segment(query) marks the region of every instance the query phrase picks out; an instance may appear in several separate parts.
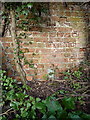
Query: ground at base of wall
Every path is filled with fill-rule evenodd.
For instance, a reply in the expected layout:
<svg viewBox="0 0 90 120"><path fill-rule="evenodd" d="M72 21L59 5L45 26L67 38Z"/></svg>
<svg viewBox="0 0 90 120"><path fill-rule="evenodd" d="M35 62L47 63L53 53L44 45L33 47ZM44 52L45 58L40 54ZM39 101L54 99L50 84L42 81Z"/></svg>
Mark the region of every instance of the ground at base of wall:
<svg viewBox="0 0 90 120"><path fill-rule="evenodd" d="M74 96L78 98L77 108L78 110L82 110L86 112L86 113L90 113L90 106L89 108L90 104L89 100L90 98L89 94L88 92L85 96L85 93L83 97L84 90L82 86L82 88L76 88L69 85L71 84L70 81L68 82L65 80L59 80L55 81L48 81L44 82L38 81L29 81L28 84L32 89L31 88L30 95L34 97L38 97L42 99L44 99L49 96L57 92L58 91L62 94L60 94L57 96L61 99L66 96L71 97L69 96ZM84 104L83 102L84 100Z"/></svg>

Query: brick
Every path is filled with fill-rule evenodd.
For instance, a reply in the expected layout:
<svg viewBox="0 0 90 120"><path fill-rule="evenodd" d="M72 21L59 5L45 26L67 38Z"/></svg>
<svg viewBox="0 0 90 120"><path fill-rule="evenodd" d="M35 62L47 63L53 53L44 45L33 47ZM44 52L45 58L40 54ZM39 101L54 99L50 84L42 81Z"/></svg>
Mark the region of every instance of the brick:
<svg viewBox="0 0 90 120"><path fill-rule="evenodd" d="M11 70L7 70L7 72L8 76L12 76L13 75L13 71Z"/></svg>
<svg viewBox="0 0 90 120"><path fill-rule="evenodd" d="M33 53L37 50L33 48L28 48L30 53Z"/></svg>
<svg viewBox="0 0 90 120"><path fill-rule="evenodd" d="M37 38L35 37L42 37L40 38L44 37L48 37L48 32L33 32L33 37Z"/></svg>
<svg viewBox="0 0 90 120"><path fill-rule="evenodd" d="M25 53L26 53L30 52L28 48L21 48L21 51Z"/></svg>
<svg viewBox="0 0 90 120"><path fill-rule="evenodd" d="M35 25L36 23L34 20L30 22L32 22L32 27L29 29L32 31L42 31L42 28L41 27L33 26L33 22Z"/></svg>
<svg viewBox="0 0 90 120"><path fill-rule="evenodd" d="M62 38L60 37L56 38L58 37L50 37L49 39L49 43L58 42L62 42Z"/></svg>
<svg viewBox="0 0 90 120"><path fill-rule="evenodd" d="M3 43L3 46L6 47L10 47L11 46L10 43Z"/></svg>
<svg viewBox="0 0 90 120"><path fill-rule="evenodd" d="M49 37L57 37L57 32L49 32Z"/></svg>
<svg viewBox="0 0 90 120"><path fill-rule="evenodd" d="M45 47L45 45L42 41L41 43L37 43L37 47L43 47L41 48Z"/></svg>
<svg viewBox="0 0 90 120"><path fill-rule="evenodd" d="M11 60L10 63L10 64L15 65L15 60Z"/></svg>
<svg viewBox="0 0 90 120"><path fill-rule="evenodd" d="M73 11L72 13L71 11L71 16L76 17L78 16L78 12L77 11Z"/></svg>
<svg viewBox="0 0 90 120"><path fill-rule="evenodd" d="M43 63L47 64L45 63L50 63L50 57L49 59L47 55L46 57L43 57L40 61L40 63L45 64Z"/></svg>
<svg viewBox="0 0 90 120"><path fill-rule="evenodd" d="M69 11L65 11L65 15L66 17L70 17L71 16L71 12Z"/></svg>
<svg viewBox="0 0 90 120"><path fill-rule="evenodd" d="M12 67L14 71L17 71L16 65L14 64L12 64Z"/></svg>
<svg viewBox="0 0 90 120"><path fill-rule="evenodd" d="M20 46L29 47L29 43L25 42L20 44L22 45Z"/></svg>
<svg viewBox="0 0 90 120"><path fill-rule="evenodd" d="M71 17L66 19L68 20L66 21L75 22L83 22L83 19L79 17Z"/></svg>
<svg viewBox="0 0 90 120"><path fill-rule="evenodd" d="M12 79L16 79L17 81L21 81L21 80L20 76L11 76Z"/></svg>
<svg viewBox="0 0 90 120"><path fill-rule="evenodd" d="M61 23L65 23L67 21L67 17L62 17L60 18L59 19L60 24Z"/></svg>
<svg viewBox="0 0 90 120"><path fill-rule="evenodd" d="M62 36L67 37L71 37L71 33L64 33L64 35Z"/></svg>
<svg viewBox="0 0 90 120"><path fill-rule="evenodd" d="M77 58L69 58L69 62L73 62L71 61L76 62L77 60Z"/></svg>
<svg viewBox="0 0 90 120"><path fill-rule="evenodd" d="M5 54L3 50L2 53L0 55L2 58L6 55Z"/></svg>
<svg viewBox="0 0 90 120"><path fill-rule="evenodd" d="M5 42L12 42L12 38L10 37L2 37L1 36L0 41Z"/></svg>
<svg viewBox="0 0 90 120"><path fill-rule="evenodd" d="M71 43L76 42L76 39L74 38L63 38L64 40L62 41L69 42L73 42Z"/></svg>
<svg viewBox="0 0 90 120"><path fill-rule="evenodd" d="M40 80L45 80L46 82L46 79L44 77L45 74L39 74L41 75L36 75L36 78Z"/></svg>
<svg viewBox="0 0 90 120"><path fill-rule="evenodd" d="M56 31L64 33L70 31L68 32L72 31L72 28L66 27L58 27L57 26Z"/></svg>
<svg viewBox="0 0 90 120"><path fill-rule="evenodd" d="M10 54L11 53L13 53L13 51L11 47L7 48L6 47L6 52Z"/></svg>
<svg viewBox="0 0 90 120"><path fill-rule="evenodd" d="M56 32L56 28L52 27L44 27L43 30L43 32Z"/></svg>
<svg viewBox="0 0 90 120"><path fill-rule="evenodd" d="M31 44L29 44L30 49L31 48L33 48L37 47L38 44L35 42Z"/></svg>
<svg viewBox="0 0 90 120"><path fill-rule="evenodd" d="M59 17L57 16L53 16L50 18L54 21L59 21Z"/></svg>
<svg viewBox="0 0 90 120"><path fill-rule="evenodd" d="M48 38L36 37L38 38L34 38L34 41L37 42L44 42L48 41Z"/></svg>
<svg viewBox="0 0 90 120"><path fill-rule="evenodd" d="M33 79L33 77L31 76L26 76L26 78L28 81L32 81Z"/></svg>
<svg viewBox="0 0 90 120"><path fill-rule="evenodd" d="M34 58L38 58L38 60L41 56L39 54L35 54L35 56L33 52L32 54L33 59Z"/></svg>
<svg viewBox="0 0 90 120"><path fill-rule="evenodd" d="M52 47L52 43L47 43L46 46L48 48Z"/></svg>
<svg viewBox="0 0 90 120"><path fill-rule="evenodd" d="M24 56L27 58L31 58L32 56L32 54L30 53L24 53Z"/></svg>
<svg viewBox="0 0 90 120"><path fill-rule="evenodd" d="M73 52L74 51L73 48L67 48L66 47L65 52Z"/></svg>
<svg viewBox="0 0 90 120"><path fill-rule="evenodd" d="M69 53L64 53L65 58L66 57L70 57L72 55Z"/></svg>
<svg viewBox="0 0 90 120"><path fill-rule="evenodd" d="M35 71L33 70L25 70L26 75L34 75L35 73Z"/></svg>
<svg viewBox="0 0 90 120"><path fill-rule="evenodd" d="M44 68L44 65L43 64L39 64L38 63L37 68Z"/></svg>
<svg viewBox="0 0 90 120"><path fill-rule="evenodd" d="M39 62L39 59L37 58L33 58L35 57L31 58L33 57L29 58L31 57L27 58L28 61L33 61L31 62L35 64Z"/></svg>
<svg viewBox="0 0 90 120"><path fill-rule="evenodd" d="M65 34L61 32L57 32L57 37L63 37L64 35Z"/></svg>
<svg viewBox="0 0 90 120"><path fill-rule="evenodd" d="M15 57L13 56L15 55L11 54L6 55L10 58L8 59L13 59Z"/></svg>

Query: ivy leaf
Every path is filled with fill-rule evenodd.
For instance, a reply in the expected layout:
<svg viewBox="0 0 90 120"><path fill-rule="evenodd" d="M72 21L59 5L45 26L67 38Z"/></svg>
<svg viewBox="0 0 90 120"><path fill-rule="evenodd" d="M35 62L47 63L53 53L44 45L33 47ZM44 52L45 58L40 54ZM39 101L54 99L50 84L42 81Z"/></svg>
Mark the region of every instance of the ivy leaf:
<svg viewBox="0 0 90 120"><path fill-rule="evenodd" d="M20 99L20 100L25 98L25 94L23 93L16 93L17 98Z"/></svg>
<svg viewBox="0 0 90 120"><path fill-rule="evenodd" d="M29 115L28 114L27 110L23 110L21 113L21 115L24 119L25 118Z"/></svg>
<svg viewBox="0 0 90 120"><path fill-rule="evenodd" d="M30 97L30 101L34 101L35 100L34 97L30 96L29 99Z"/></svg>
<svg viewBox="0 0 90 120"><path fill-rule="evenodd" d="M27 6L27 7L31 9L33 5L32 3L28 3Z"/></svg>
<svg viewBox="0 0 90 120"><path fill-rule="evenodd" d="M23 9L22 14L27 16L29 11L28 10L24 10Z"/></svg>
<svg viewBox="0 0 90 120"><path fill-rule="evenodd" d="M36 98L36 102L38 102L42 100L40 98Z"/></svg>
<svg viewBox="0 0 90 120"><path fill-rule="evenodd" d="M70 79L69 78L68 76L64 76L65 81L66 79Z"/></svg>
<svg viewBox="0 0 90 120"><path fill-rule="evenodd" d="M18 109L19 103L20 102L14 101L10 103L10 105L13 109L18 110L19 108Z"/></svg>
<svg viewBox="0 0 90 120"><path fill-rule="evenodd" d="M27 108L28 108L32 105L30 103L27 103Z"/></svg>

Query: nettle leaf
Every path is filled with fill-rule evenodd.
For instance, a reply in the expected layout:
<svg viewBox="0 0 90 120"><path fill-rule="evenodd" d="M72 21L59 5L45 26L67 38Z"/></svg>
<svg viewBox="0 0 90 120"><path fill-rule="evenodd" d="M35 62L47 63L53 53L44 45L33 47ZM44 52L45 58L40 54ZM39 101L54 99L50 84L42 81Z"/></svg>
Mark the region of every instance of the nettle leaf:
<svg viewBox="0 0 90 120"><path fill-rule="evenodd" d="M67 118L67 114L66 110L61 110L63 111L58 111L57 114L57 119L64 120L68 119Z"/></svg>
<svg viewBox="0 0 90 120"><path fill-rule="evenodd" d="M58 101L47 99L46 101L46 105L48 109L48 111L52 112L50 113L55 113L55 111L59 111L57 110L62 111L62 107Z"/></svg>
<svg viewBox="0 0 90 120"><path fill-rule="evenodd" d="M42 120L47 120L47 115L45 113L42 118Z"/></svg>
<svg viewBox="0 0 90 120"><path fill-rule="evenodd" d="M81 118L83 118L85 120L90 120L90 114L83 113L81 116Z"/></svg>
<svg viewBox="0 0 90 120"><path fill-rule="evenodd" d="M48 119L49 120L57 120L55 116L51 115Z"/></svg>
<svg viewBox="0 0 90 120"><path fill-rule="evenodd" d="M65 108L68 109L75 109L75 105L74 98L70 97L68 98L66 97L62 99L62 103Z"/></svg>
<svg viewBox="0 0 90 120"><path fill-rule="evenodd" d="M69 113L68 116L68 118L72 120L77 120L75 119L79 120L83 120L82 119L79 115L73 113Z"/></svg>

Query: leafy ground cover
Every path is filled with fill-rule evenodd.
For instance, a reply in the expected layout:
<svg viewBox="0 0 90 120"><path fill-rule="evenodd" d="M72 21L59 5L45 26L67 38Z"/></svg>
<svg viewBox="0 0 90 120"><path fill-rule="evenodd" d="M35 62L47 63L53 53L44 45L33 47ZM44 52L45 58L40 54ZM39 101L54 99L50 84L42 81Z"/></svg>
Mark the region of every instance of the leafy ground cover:
<svg viewBox="0 0 90 120"><path fill-rule="evenodd" d="M90 119L89 102L89 89L88 87L89 77L85 71L84 69L79 68L79 69L72 72L71 70L62 73L62 78L59 80L52 81L48 80L46 82L42 82L38 81L39 82L34 81L28 82L27 85L23 85L22 83L12 79L13 78L8 77L5 75L5 71L0 71L0 78L2 89L2 96L0 99L0 107L2 107L2 112L0 115L0 120L32 120L30 119L37 120L52 120L50 119L57 120L88 120Z"/></svg>

